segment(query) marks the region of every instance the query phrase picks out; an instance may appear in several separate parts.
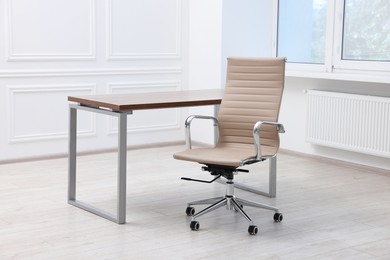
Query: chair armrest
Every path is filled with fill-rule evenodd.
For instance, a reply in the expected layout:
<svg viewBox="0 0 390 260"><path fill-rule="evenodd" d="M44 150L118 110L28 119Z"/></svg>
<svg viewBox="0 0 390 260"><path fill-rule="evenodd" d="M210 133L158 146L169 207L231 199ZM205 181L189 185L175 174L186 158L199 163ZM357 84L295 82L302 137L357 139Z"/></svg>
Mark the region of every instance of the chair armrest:
<svg viewBox="0 0 390 260"><path fill-rule="evenodd" d="M192 115L188 117L185 122L186 136L186 145L187 149L191 149L192 148L191 141L191 124L194 119L202 119L213 120L214 123L213 126L216 127L218 126L218 122L217 118L210 116L194 115Z"/></svg>
<svg viewBox="0 0 390 260"><path fill-rule="evenodd" d="M260 130L263 124L271 125L276 125L278 130L278 133L285 133L285 130L283 124L275 122L265 121L259 121L255 123L253 130L253 134L255 142L256 156L256 160L260 160L262 156L261 153Z"/></svg>

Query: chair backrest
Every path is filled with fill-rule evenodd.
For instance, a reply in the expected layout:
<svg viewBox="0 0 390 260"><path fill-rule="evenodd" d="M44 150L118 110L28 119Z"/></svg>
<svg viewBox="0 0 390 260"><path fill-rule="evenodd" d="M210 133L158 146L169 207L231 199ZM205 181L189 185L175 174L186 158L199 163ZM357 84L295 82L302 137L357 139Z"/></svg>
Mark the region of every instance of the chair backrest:
<svg viewBox="0 0 390 260"><path fill-rule="evenodd" d="M218 115L219 127L219 144L231 144L242 147L249 146L253 149L254 142L253 135L253 130L254 124L258 121L270 121L277 122L278 118L284 85L285 65L285 58L250 58L228 57L226 84L223 98ZM268 153L277 152L279 145L279 136L275 126L264 125L260 134L262 147L267 148Z"/></svg>

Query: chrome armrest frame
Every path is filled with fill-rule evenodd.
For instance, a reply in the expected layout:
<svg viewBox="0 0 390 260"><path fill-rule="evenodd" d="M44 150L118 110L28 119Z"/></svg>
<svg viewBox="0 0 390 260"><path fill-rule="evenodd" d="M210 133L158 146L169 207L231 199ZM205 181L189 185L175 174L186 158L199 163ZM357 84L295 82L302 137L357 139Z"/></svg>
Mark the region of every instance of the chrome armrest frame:
<svg viewBox="0 0 390 260"><path fill-rule="evenodd" d="M259 121L255 123L253 130L253 134L255 142L256 158L256 160L262 160L261 149L260 134L260 130L263 124L274 125L276 125L279 133L285 133L284 125L276 122L266 121Z"/></svg>
<svg viewBox="0 0 390 260"><path fill-rule="evenodd" d="M194 119L202 119L213 120L214 123L213 124L214 127L217 127L217 131L218 129L218 122L217 118L210 116L194 115L192 115L188 117L185 122L186 136L186 145L187 149L191 149L192 148L191 139L191 124ZM217 135L216 140L218 140L218 136ZM217 132L218 134L218 130Z"/></svg>

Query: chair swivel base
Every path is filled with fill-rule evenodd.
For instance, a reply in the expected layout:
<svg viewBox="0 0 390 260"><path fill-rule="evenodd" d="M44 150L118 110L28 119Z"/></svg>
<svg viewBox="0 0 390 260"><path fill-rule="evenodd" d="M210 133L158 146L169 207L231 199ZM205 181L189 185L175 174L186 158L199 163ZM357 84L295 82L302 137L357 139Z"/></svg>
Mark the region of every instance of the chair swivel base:
<svg viewBox="0 0 390 260"><path fill-rule="evenodd" d="M186 214L193 217L190 226L191 230L195 231L199 229L200 225L196 218L208 213L221 207L225 205L228 210L234 209L242 215L249 223L248 233L251 235L255 235L259 232L257 227L243 209L243 206L248 206L258 208L266 209L276 211L273 218L275 222L281 222L283 219L283 214L279 213L279 209L268 205L247 200L241 199L234 196L233 193L234 185L232 181L228 181L226 189L228 193L223 197L219 197L202 200L195 201L188 203L188 206L186 210ZM201 205L204 204L212 204L199 212L195 214L195 210L193 205Z"/></svg>

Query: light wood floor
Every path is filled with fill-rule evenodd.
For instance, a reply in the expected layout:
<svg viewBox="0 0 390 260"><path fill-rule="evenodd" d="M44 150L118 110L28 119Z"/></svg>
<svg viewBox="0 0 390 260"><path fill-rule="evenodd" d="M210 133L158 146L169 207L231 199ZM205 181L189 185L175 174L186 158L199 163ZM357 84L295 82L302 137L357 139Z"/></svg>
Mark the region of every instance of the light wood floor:
<svg viewBox="0 0 390 260"><path fill-rule="evenodd" d="M185 215L186 202L224 194L224 186L218 183L208 184L180 181L181 176L196 178L211 179L210 175L200 171L200 165L173 160L171 154L184 148L176 146L128 151L127 224L118 225L67 204L67 158L0 165L0 259L303 259L390 259L390 175L349 168L333 164L281 153L278 158L278 187L277 198L271 199L236 189L236 196L276 205L285 216L282 223L273 223L273 211L245 208L260 229L258 236L250 236L247 232L248 223L238 213L221 208L210 214L199 218L201 229L196 232L189 230L190 218ZM116 206L116 153L78 157L78 198L108 210L114 210ZM261 187L267 187L267 176L268 162L251 166L251 172L237 175L236 180L255 184Z"/></svg>

